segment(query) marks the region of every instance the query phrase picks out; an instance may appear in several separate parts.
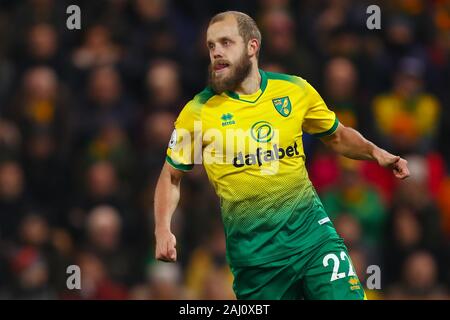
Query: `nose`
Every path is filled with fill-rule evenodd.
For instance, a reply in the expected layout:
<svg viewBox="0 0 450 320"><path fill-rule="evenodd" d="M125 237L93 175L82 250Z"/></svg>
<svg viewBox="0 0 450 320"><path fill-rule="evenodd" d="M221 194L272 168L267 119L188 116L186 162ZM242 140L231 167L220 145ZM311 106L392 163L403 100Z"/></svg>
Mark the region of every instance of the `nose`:
<svg viewBox="0 0 450 320"><path fill-rule="evenodd" d="M212 54L214 58L214 59L223 58L223 53L221 49L217 46L212 50Z"/></svg>

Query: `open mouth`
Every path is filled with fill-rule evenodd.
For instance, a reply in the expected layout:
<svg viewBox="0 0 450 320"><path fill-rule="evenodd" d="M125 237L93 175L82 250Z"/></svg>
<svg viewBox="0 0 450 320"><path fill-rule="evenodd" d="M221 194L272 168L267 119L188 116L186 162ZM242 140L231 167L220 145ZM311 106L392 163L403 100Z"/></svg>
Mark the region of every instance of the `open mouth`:
<svg viewBox="0 0 450 320"><path fill-rule="evenodd" d="M221 62L220 63L216 63L214 66L214 71L219 72L224 70L229 67L229 63Z"/></svg>

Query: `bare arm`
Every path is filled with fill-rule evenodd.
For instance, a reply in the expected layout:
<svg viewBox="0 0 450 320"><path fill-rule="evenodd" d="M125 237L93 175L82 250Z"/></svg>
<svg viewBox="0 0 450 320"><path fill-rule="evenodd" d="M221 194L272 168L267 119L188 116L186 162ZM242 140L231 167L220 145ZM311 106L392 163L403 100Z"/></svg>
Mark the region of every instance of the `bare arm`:
<svg viewBox="0 0 450 320"><path fill-rule="evenodd" d="M372 160L377 161L380 166L392 169L395 176L400 179L407 178L410 174L407 165L407 161L398 156L393 155L377 146L363 137L359 132L349 127L340 124L334 134L321 138L322 141L329 147L336 152L346 157L357 160Z"/></svg>
<svg viewBox="0 0 450 320"><path fill-rule="evenodd" d="M174 168L167 163L165 163L163 167L155 190L154 209L156 243L155 254L156 259L164 261L172 262L176 261L176 239L171 230L171 222L173 214L178 204L180 196L180 182L184 172Z"/></svg>

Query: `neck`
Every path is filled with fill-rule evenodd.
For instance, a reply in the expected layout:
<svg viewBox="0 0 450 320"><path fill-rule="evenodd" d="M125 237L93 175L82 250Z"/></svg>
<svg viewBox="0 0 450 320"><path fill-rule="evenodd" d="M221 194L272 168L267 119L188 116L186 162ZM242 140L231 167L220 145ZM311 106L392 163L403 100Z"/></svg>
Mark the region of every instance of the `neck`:
<svg viewBox="0 0 450 320"><path fill-rule="evenodd" d="M255 62L254 64L253 62L251 70L249 74L241 84L236 88L235 92L238 94L243 95L247 95L252 94L258 91L260 87L261 81L261 76L259 72L258 66Z"/></svg>

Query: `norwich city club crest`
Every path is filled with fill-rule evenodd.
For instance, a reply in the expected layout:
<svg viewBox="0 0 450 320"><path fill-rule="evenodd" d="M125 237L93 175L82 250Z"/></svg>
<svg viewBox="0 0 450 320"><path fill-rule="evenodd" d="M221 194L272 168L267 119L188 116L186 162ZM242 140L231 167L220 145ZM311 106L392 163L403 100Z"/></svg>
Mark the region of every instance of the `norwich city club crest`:
<svg viewBox="0 0 450 320"><path fill-rule="evenodd" d="M272 100L273 103L275 108L282 116L286 117L290 115L292 108L290 100L288 96L285 96L287 97L277 98Z"/></svg>

